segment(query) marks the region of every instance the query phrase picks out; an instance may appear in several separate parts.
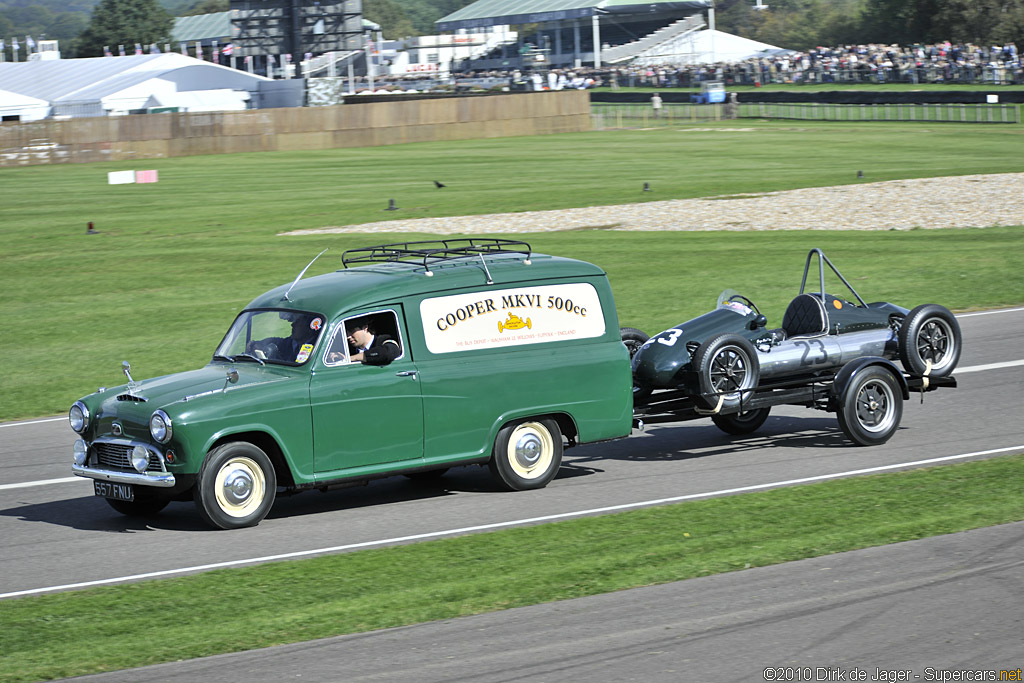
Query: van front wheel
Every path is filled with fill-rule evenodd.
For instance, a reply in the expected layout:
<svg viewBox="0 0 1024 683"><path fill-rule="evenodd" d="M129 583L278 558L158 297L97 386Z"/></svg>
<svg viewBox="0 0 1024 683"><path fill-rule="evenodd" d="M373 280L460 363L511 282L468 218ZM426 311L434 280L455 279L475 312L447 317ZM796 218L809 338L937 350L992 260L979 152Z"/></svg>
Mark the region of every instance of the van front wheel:
<svg viewBox="0 0 1024 683"><path fill-rule="evenodd" d="M270 460L263 450L248 442L231 442L212 449L202 464L194 490L194 499L201 516L212 526L222 529L232 529L255 526L267 515L273 504L276 493L276 473Z"/></svg>
<svg viewBox="0 0 1024 683"><path fill-rule="evenodd" d="M489 467L496 479L508 490L527 490L544 488L554 477L560 466L563 451L562 436L556 421L548 419L530 419L509 424L502 428L497 435Z"/></svg>

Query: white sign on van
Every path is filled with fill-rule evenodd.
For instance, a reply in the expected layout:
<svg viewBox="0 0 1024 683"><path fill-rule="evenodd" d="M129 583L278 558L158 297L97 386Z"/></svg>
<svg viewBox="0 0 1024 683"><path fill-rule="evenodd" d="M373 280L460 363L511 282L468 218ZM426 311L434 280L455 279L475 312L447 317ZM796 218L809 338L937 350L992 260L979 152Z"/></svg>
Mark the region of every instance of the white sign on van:
<svg viewBox="0 0 1024 683"><path fill-rule="evenodd" d="M570 339L583 339L603 336L605 332L604 316L597 290L587 282L478 292L426 299L419 304L427 347L434 354L531 344Z"/></svg>

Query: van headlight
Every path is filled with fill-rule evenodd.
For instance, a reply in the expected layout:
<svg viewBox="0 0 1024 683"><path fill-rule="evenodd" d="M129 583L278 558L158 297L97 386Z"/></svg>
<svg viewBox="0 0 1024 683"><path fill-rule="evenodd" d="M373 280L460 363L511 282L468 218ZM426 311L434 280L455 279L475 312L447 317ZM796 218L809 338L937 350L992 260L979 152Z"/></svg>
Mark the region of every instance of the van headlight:
<svg viewBox="0 0 1024 683"><path fill-rule="evenodd" d="M169 416L162 410L157 410L152 414L149 424L151 436L157 442L161 444L166 444L171 440L173 431L172 422Z"/></svg>
<svg viewBox="0 0 1024 683"><path fill-rule="evenodd" d="M89 420L90 416L88 408L80 401L76 401L72 406L69 412L69 422L72 429L76 432L80 434L84 433L87 429L89 425Z"/></svg>

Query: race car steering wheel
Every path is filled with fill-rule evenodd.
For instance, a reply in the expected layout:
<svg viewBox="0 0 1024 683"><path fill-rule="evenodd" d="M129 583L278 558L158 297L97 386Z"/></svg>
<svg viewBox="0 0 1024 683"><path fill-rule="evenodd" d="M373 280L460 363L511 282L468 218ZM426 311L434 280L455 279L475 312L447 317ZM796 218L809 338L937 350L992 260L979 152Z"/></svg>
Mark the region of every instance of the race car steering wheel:
<svg viewBox="0 0 1024 683"><path fill-rule="evenodd" d="M739 294L735 294L729 297L728 301L738 300L747 305L758 315L762 315L757 307L751 300L744 296Z"/></svg>

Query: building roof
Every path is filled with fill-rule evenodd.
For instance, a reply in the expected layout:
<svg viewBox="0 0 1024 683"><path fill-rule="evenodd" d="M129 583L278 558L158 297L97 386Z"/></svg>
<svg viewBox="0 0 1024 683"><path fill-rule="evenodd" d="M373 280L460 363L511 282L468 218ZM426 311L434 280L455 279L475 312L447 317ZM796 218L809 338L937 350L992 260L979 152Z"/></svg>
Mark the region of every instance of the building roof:
<svg viewBox="0 0 1024 683"><path fill-rule="evenodd" d="M97 101L107 96L153 79L162 77L181 82L178 88L183 90L231 87L243 87L242 83L267 80L265 78L176 53L158 54L10 63L0 63L0 84L5 91L54 103L67 102ZM189 87L183 87L186 75Z"/></svg>
<svg viewBox="0 0 1024 683"><path fill-rule="evenodd" d="M605 14L641 14L653 12L676 12L697 11L711 7L714 0L700 0L680 1L658 0L651 2L639 2L635 0L478 0L473 3L442 18L435 23L440 31L448 31L497 25L535 23L588 17Z"/></svg>

